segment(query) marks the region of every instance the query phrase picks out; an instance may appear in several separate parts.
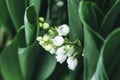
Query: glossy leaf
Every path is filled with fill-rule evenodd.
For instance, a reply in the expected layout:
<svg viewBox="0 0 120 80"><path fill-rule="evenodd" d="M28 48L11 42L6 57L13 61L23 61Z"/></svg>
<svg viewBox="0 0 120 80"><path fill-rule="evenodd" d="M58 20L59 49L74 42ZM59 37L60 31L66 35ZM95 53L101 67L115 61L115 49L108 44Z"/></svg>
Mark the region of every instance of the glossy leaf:
<svg viewBox="0 0 120 80"><path fill-rule="evenodd" d="M6 0L7 6L9 12L14 25L16 30L18 31L18 29L23 25L23 21L25 20L23 20L25 8L25 3L24 5L25 1L26 0Z"/></svg>
<svg viewBox="0 0 120 80"><path fill-rule="evenodd" d="M81 1L80 4L79 8L79 12L80 18L83 24L85 23L90 26L93 30L98 31L100 23L101 23L103 16L102 12L100 10L95 3L88 1Z"/></svg>
<svg viewBox="0 0 120 80"><path fill-rule="evenodd" d="M21 72L19 61L17 52L18 48L18 45L21 46L19 45L24 46L20 43L25 43L23 42L24 40L24 34L23 30L21 31L20 31L9 46L5 48L1 54L0 59L0 66L3 77L5 80L24 80Z"/></svg>
<svg viewBox="0 0 120 80"><path fill-rule="evenodd" d="M120 71L119 73L120 67L119 63L120 59L120 53L119 55L120 51L120 48L119 50L120 44L120 37L119 39L120 35L120 28L119 28L115 30L107 37L107 38L104 43L101 50L101 53L97 68L96 72L93 77L95 80L97 79L98 80L110 80L108 79L112 80L116 80L120 79L120 75L119 77Z"/></svg>
<svg viewBox="0 0 120 80"><path fill-rule="evenodd" d="M79 0L68 0L68 14L69 20L70 34L70 39L73 40L77 39L78 37L82 42L83 40L83 26L79 18L78 7L79 9Z"/></svg>
<svg viewBox="0 0 120 80"><path fill-rule="evenodd" d="M27 46L28 45L32 44L35 40L37 32L37 18L35 10L33 5L32 4L29 8L28 6L25 12L24 21L25 29L26 41Z"/></svg>
<svg viewBox="0 0 120 80"><path fill-rule="evenodd" d="M99 31L102 36L105 37L113 30L116 26L115 27L114 25L116 21L118 16L120 13L120 0L116 0L116 1L112 7L105 16L103 22L102 23ZM116 25L119 26L120 26L120 23L119 25Z"/></svg>
<svg viewBox="0 0 120 80"><path fill-rule="evenodd" d="M30 0L30 5L33 4L34 4L35 8L37 14L39 14L40 9L41 5L41 0Z"/></svg>

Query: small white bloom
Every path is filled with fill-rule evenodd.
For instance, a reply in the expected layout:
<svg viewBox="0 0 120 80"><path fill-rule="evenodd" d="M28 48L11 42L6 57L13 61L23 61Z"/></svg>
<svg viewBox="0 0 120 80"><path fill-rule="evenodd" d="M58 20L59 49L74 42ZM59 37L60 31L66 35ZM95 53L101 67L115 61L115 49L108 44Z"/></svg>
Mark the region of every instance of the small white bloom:
<svg viewBox="0 0 120 80"><path fill-rule="evenodd" d="M63 37L59 36L56 36L53 40L53 44L57 46L61 46L64 42L64 41Z"/></svg>
<svg viewBox="0 0 120 80"><path fill-rule="evenodd" d="M70 57L67 59L68 68L73 71L74 71L77 66L78 62L76 58L72 59L74 58Z"/></svg>
<svg viewBox="0 0 120 80"><path fill-rule="evenodd" d="M50 39L50 35L49 37L46 33L43 37L43 41L48 41Z"/></svg>
<svg viewBox="0 0 120 80"><path fill-rule="evenodd" d="M49 24L45 22L43 24L43 29L48 29L49 28Z"/></svg>
<svg viewBox="0 0 120 80"><path fill-rule="evenodd" d="M58 54L60 55L56 55L57 62L59 62L61 64L66 60L67 56L63 54Z"/></svg>
<svg viewBox="0 0 120 80"><path fill-rule="evenodd" d="M66 54L69 58L73 53L74 51L74 46L67 45L66 48L67 51Z"/></svg>
<svg viewBox="0 0 120 80"><path fill-rule="evenodd" d="M70 31L68 25L64 24L60 26L59 26L57 30L58 34L58 35L62 36L66 36L69 32Z"/></svg>
<svg viewBox="0 0 120 80"><path fill-rule="evenodd" d="M38 41L42 41L42 37L41 36L37 37L36 41L37 40Z"/></svg>
<svg viewBox="0 0 120 80"><path fill-rule="evenodd" d="M65 46L61 46L63 47L58 48L56 52L57 55L62 54L66 53L65 52Z"/></svg>
<svg viewBox="0 0 120 80"><path fill-rule="evenodd" d="M51 51L52 48L54 48L50 45L45 45L44 47L46 51Z"/></svg>
<svg viewBox="0 0 120 80"><path fill-rule="evenodd" d="M51 54L54 54L56 51L55 47L54 49L53 47L50 51Z"/></svg>
<svg viewBox="0 0 120 80"><path fill-rule="evenodd" d="M64 2L63 1L59 1L55 4L60 7L64 5Z"/></svg>

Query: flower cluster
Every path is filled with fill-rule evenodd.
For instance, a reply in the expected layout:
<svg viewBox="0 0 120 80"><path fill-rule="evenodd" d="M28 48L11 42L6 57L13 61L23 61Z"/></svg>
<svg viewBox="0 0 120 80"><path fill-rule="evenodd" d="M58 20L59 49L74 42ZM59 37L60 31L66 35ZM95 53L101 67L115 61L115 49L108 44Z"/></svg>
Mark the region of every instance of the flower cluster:
<svg viewBox="0 0 120 80"><path fill-rule="evenodd" d="M78 63L78 61L76 57L78 53L78 50L76 48L76 42L78 45L78 41L77 43L78 40L71 42L67 37L67 35L68 35L70 31L68 25L64 24L60 26L56 27L50 27L50 25L43 20L45 19L41 17L39 18L40 22L40 27L43 29L47 30L47 31L44 35L40 36L37 37L37 41L39 41L39 44L47 51L52 54L55 54L55 57L58 63L59 62L61 64L66 61L68 65L68 68L71 70L75 70L76 67Z"/></svg>

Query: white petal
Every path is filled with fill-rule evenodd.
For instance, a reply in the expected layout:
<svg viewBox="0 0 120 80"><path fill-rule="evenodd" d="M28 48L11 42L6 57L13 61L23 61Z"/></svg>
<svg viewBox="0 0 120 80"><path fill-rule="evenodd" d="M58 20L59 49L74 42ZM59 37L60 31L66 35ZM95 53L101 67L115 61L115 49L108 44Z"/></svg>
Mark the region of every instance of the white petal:
<svg viewBox="0 0 120 80"><path fill-rule="evenodd" d="M74 48L75 47L71 46L67 49L66 55L69 57L73 54L74 50Z"/></svg>
<svg viewBox="0 0 120 80"><path fill-rule="evenodd" d="M68 68L73 71L74 71L77 66L78 62L76 58L72 59L74 58L70 57L67 59Z"/></svg>
<svg viewBox="0 0 120 80"><path fill-rule="evenodd" d="M57 62L59 62L61 64L66 60L67 56L62 54L58 54L60 55L56 55Z"/></svg>
<svg viewBox="0 0 120 80"><path fill-rule="evenodd" d="M58 35L62 36L66 36L70 31L68 25L64 24L60 26L59 26L57 30L58 34Z"/></svg>
<svg viewBox="0 0 120 80"><path fill-rule="evenodd" d="M54 49L53 47L50 51L51 54L54 54L56 51L55 47Z"/></svg>
<svg viewBox="0 0 120 80"><path fill-rule="evenodd" d="M66 53L65 52L65 46L61 46L63 47L58 48L56 52L57 55L62 54Z"/></svg>
<svg viewBox="0 0 120 80"><path fill-rule="evenodd" d="M56 36L53 40L53 44L57 46L61 46L64 42L64 41L63 37L59 36Z"/></svg>

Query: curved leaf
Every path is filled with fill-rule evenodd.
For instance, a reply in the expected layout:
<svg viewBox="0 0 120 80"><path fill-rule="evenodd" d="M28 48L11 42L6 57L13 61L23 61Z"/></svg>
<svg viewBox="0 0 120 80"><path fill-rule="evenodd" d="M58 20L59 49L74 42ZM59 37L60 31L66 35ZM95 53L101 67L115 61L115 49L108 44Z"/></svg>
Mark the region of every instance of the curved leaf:
<svg viewBox="0 0 120 80"><path fill-rule="evenodd" d="M34 5L31 5L29 8L28 6L25 12L24 20L25 30L26 40L26 44L29 45L33 43L35 41L37 33L37 18L36 13L34 7Z"/></svg>
<svg viewBox="0 0 120 80"><path fill-rule="evenodd" d="M4 49L0 57L0 66L3 77L5 80L24 80L21 72L19 61L17 52L18 48L18 45L21 46L19 45L23 46L24 42L24 32L22 29L16 36L10 45Z"/></svg>
<svg viewBox="0 0 120 80"><path fill-rule="evenodd" d="M102 47L101 52L100 58L98 64L96 72L94 76L92 77L96 80L110 80L108 79L112 80L116 80L120 79L120 75L119 77L120 71L119 73L120 67L119 63L120 61L120 56L119 52L120 54L120 48L119 50L120 46L120 37L119 39L120 35L120 28L117 29L110 34L105 41Z"/></svg>
<svg viewBox="0 0 120 80"><path fill-rule="evenodd" d="M82 42L83 40L83 27L81 22L79 18L78 7L79 9L79 0L68 0L68 12L69 20L70 34L70 39L72 40L76 40L74 39L79 38Z"/></svg>
<svg viewBox="0 0 120 80"><path fill-rule="evenodd" d="M6 0L7 7L9 12L14 25L16 30L18 31L18 30L23 24L23 20L24 14L25 6L24 2L25 4L25 0Z"/></svg>
<svg viewBox="0 0 120 80"><path fill-rule="evenodd" d="M116 26L115 27L114 25L117 18L120 13L120 0L116 0L116 1L112 7L105 16L103 20L99 31L102 36L105 37L113 30ZM119 26L120 26L120 23L119 25L116 25Z"/></svg>

